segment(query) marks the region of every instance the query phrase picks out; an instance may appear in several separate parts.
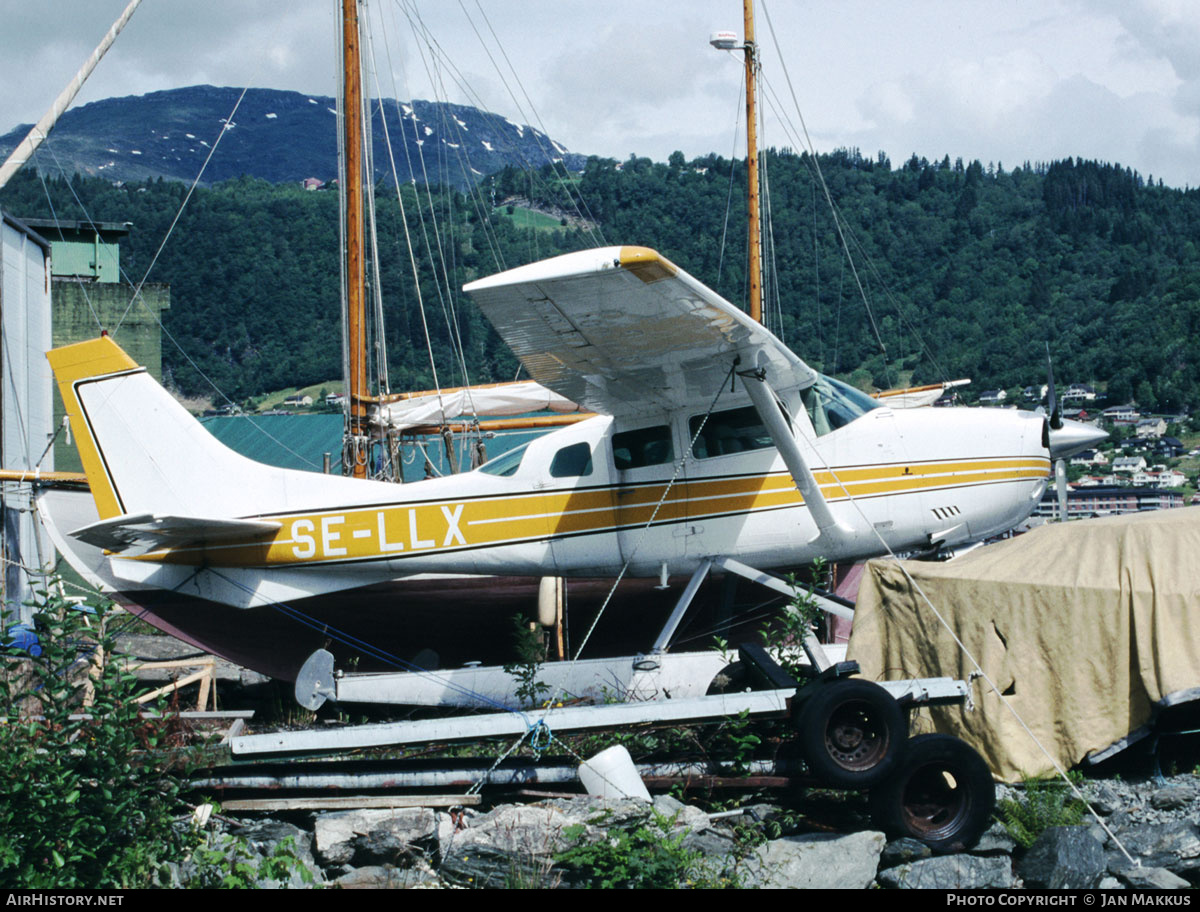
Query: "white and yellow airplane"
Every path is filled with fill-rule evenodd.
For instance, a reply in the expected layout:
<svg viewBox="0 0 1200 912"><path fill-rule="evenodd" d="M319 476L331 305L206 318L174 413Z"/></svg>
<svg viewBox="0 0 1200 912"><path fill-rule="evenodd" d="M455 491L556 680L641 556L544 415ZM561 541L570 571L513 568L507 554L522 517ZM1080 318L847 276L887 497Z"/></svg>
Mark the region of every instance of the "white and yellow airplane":
<svg viewBox="0 0 1200 912"><path fill-rule="evenodd" d="M598 415L548 434L469 473L401 485L274 468L246 459L221 445L108 337L53 350L48 355L68 412L100 520L70 531L72 540L94 550L91 571L125 604L139 605L166 628L246 664L249 653L283 647L282 621L249 626L254 610L286 608L314 620L312 637L363 610L373 613L366 629L407 631L416 648L439 636L495 639L497 629L487 616L487 595L510 577L663 578L690 574L705 561L728 557L763 570L798 567L818 557L834 560L975 540L1010 529L1030 514L1047 485L1053 458L1094 444L1103 434L1072 422L1052 432L1041 414L997 409L892 409L810 368L767 330L653 250L626 246L568 254L476 281L465 287L534 379ZM444 573L482 578L471 593L410 611L395 580L436 580Z"/></svg>

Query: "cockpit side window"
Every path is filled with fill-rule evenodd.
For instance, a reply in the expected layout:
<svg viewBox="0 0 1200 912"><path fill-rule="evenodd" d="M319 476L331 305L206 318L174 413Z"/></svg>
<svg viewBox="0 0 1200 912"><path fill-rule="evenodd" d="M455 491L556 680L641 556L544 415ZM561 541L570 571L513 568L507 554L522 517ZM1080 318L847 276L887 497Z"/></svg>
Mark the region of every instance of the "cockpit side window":
<svg viewBox="0 0 1200 912"><path fill-rule="evenodd" d="M815 382L800 393L816 434L822 436L845 426L872 409L880 407L880 402L840 381L818 374Z"/></svg>
<svg viewBox="0 0 1200 912"><path fill-rule="evenodd" d="M560 449L555 455L551 463L550 470L551 476L556 478L579 477L591 475L593 469L591 447L587 442L580 442Z"/></svg>
<svg viewBox="0 0 1200 912"><path fill-rule="evenodd" d="M771 447L773 442L767 429L753 406L716 412L705 421L703 416L695 416L690 419L689 426L690 437L695 439L693 451L696 458L702 459Z"/></svg>
<svg viewBox="0 0 1200 912"><path fill-rule="evenodd" d="M612 443L615 468L619 471L672 462L674 458L672 437L669 425L661 425L613 434Z"/></svg>

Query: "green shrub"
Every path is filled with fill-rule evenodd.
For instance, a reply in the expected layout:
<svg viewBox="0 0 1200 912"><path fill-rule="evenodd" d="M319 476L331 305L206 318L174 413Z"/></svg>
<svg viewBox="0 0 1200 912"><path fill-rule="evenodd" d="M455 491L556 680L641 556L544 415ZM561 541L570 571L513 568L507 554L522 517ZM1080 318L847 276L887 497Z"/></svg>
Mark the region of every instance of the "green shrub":
<svg viewBox="0 0 1200 912"><path fill-rule="evenodd" d="M244 839L227 835L211 834L194 852L192 858L196 866L196 874L187 884L192 889L246 889L264 885L288 887L298 878L302 884L313 885L313 875L298 857L294 838L287 837L272 848L269 854L260 854Z"/></svg>
<svg viewBox="0 0 1200 912"><path fill-rule="evenodd" d="M655 811L651 819L643 823L609 829L604 837L594 842L584 842L585 828L577 825L565 828L564 835L576 843L556 857L556 863L565 869L572 884L579 887L610 889L664 889L689 888L707 889L737 886L736 879L721 870L698 851L688 849L684 844L688 831L684 829L672 832L673 820Z"/></svg>
<svg viewBox="0 0 1200 912"><path fill-rule="evenodd" d="M38 625L43 653L37 659L5 649L0 670L0 886L7 888L137 887L151 884L163 862L181 860L187 852L186 833L173 824L179 786L167 772L175 761L169 742L169 719L143 720L133 699L135 679L115 664L94 662L98 648L109 654L112 644L105 635L106 607L98 607L91 618L56 596L42 594ZM91 688L92 702L84 711L82 693Z"/></svg>
<svg viewBox="0 0 1200 912"><path fill-rule="evenodd" d="M1023 848L1030 848L1043 831L1051 827L1079 825L1083 820L1087 806L1076 797L1068 785L1059 779L1026 779L1024 783L1024 797L1016 799L1009 798L999 802L998 813L1002 824L1010 836Z"/></svg>

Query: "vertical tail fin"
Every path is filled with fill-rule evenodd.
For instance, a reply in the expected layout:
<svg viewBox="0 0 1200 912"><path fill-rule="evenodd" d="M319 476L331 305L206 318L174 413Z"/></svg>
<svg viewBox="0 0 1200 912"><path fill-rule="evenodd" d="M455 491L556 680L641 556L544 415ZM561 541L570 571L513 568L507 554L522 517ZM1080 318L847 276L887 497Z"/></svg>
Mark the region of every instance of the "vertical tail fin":
<svg viewBox="0 0 1200 912"><path fill-rule="evenodd" d="M104 457L90 428L80 400L78 384L99 379L145 371L107 336L55 349L47 353L76 441L81 461L101 519L106 519L127 512L122 507L120 496L106 466Z"/></svg>
<svg viewBox="0 0 1200 912"><path fill-rule="evenodd" d="M376 496L361 481L264 465L234 452L218 441L159 384L107 336L53 350L47 356L54 371L101 521L123 515L150 514L183 517L245 517L285 511L299 503L327 498L348 501Z"/></svg>

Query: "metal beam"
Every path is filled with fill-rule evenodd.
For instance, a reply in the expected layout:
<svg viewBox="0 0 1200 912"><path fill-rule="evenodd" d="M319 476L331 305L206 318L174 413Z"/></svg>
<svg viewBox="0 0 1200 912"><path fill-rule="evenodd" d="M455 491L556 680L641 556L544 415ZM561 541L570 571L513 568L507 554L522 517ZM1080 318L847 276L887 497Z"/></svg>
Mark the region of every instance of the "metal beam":
<svg viewBox="0 0 1200 912"><path fill-rule="evenodd" d="M279 732L233 738L230 749L235 758L282 753L326 752L417 743L448 742L521 735L540 724L556 732L624 728L631 726L726 718L745 713L754 716L786 715L795 691L785 689L680 699L670 699L639 703L552 708L539 714L510 712L443 719L432 719L365 725L327 731ZM968 697L967 683L947 678L878 682L896 699L916 703L944 703L961 701Z"/></svg>
<svg viewBox="0 0 1200 912"><path fill-rule="evenodd" d="M362 771L328 769L315 771L293 766L279 774L240 767L212 770L205 777L191 781L196 789L249 789L288 790L460 788L470 784L498 787L564 784L578 781L578 765L561 763L507 762L496 768L447 760L443 767L405 768L401 765L391 769ZM651 779L692 779L702 776L731 772L724 766L698 763L664 762L636 765L639 776ZM769 775L777 771L774 761L753 761L745 767L749 775Z"/></svg>
<svg viewBox="0 0 1200 912"><path fill-rule="evenodd" d="M652 647L651 654L658 654L663 653L672 638L697 592L712 567L712 561L704 560L693 574L670 616Z"/></svg>
<svg viewBox="0 0 1200 912"><path fill-rule="evenodd" d="M729 557L718 557L713 559L713 563L721 569L758 583L784 595L793 596L806 596L810 593L806 588L792 585L775 575L754 568ZM814 592L812 597L820 608L827 613L849 620L853 620L855 611Z"/></svg>
<svg viewBox="0 0 1200 912"><path fill-rule="evenodd" d="M746 712L752 715L786 714L793 690L720 695L687 699L672 699L640 703L554 708L538 713L505 712L447 719L430 719L366 725L328 731L281 732L233 738L231 749L234 757L289 752L317 752L420 743L445 742L524 734L541 722L553 731L572 731L730 717Z"/></svg>
<svg viewBox="0 0 1200 912"><path fill-rule="evenodd" d="M818 537L832 544L853 539L853 530L837 521L833 516L816 480L797 444L794 432L785 419L775 394L767 381L765 368L760 364L750 371L739 372L756 411L762 420L785 463L818 529Z"/></svg>

